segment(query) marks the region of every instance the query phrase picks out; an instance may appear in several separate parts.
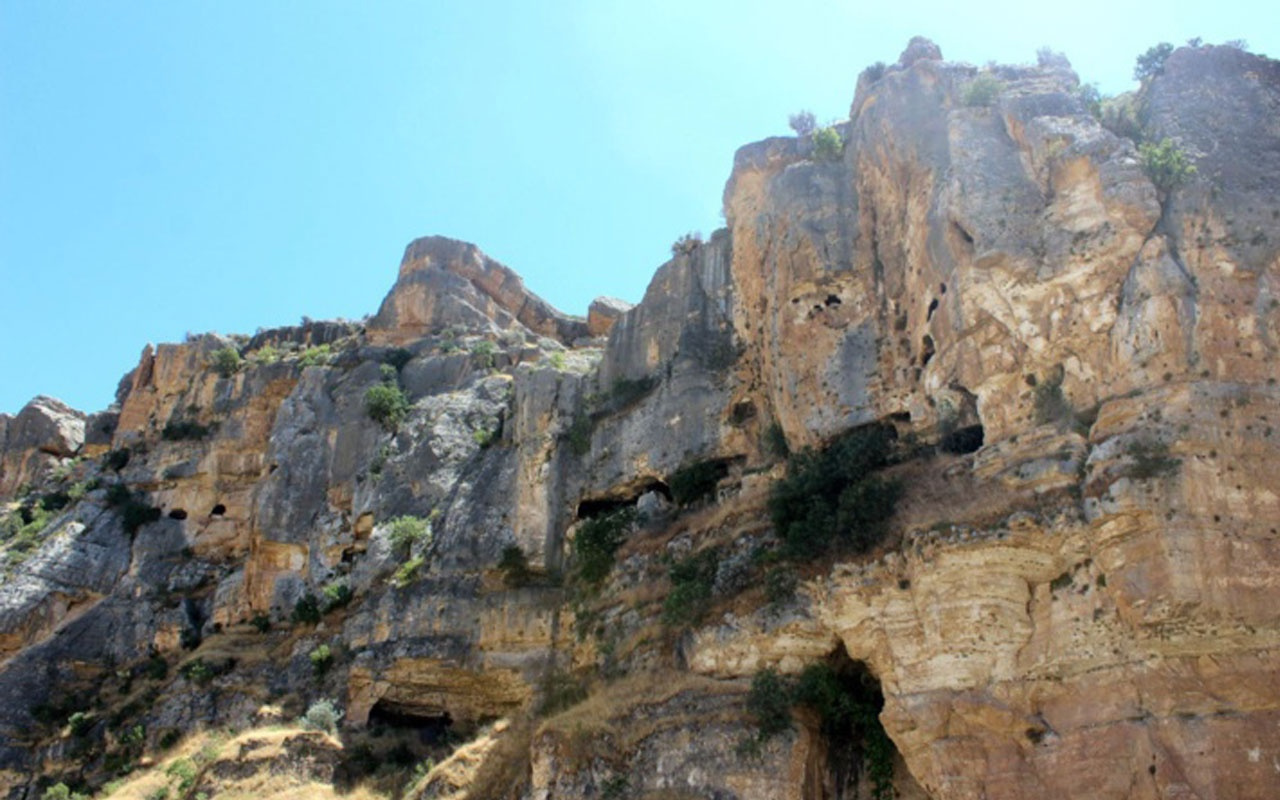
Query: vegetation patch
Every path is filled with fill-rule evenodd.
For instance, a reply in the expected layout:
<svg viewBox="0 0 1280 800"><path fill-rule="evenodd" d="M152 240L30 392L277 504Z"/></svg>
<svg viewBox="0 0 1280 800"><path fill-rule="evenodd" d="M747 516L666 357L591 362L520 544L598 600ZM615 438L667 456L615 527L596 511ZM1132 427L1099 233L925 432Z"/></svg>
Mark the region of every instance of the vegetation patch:
<svg viewBox="0 0 1280 800"><path fill-rule="evenodd" d="M895 433L892 427L885 425L868 425L846 433L821 450L806 449L792 456L788 465L788 474L774 486L769 502L770 514L786 555L793 558L809 558L819 555L835 544L845 547L858 554L868 551L881 539L901 493L901 486L895 481L885 480L872 473L888 465Z"/></svg>
<svg viewBox="0 0 1280 800"><path fill-rule="evenodd" d="M497 566L498 570L502 573L505 585L511 588L520 588L531 584L533 576L529 566L528 559L524 551L520 546L513 544L504 548Z"/></svg>
<svg viewBox="0 0 1280 800"><path fill-rule="evenodd" d="M316 624L320 622L322 615L319 602L313 594L306 593L296 601L290 617L293 624Z"/></svg>
<svg viewBox="0 0 1280 800"><path fill-rule="evenodd" d="M989 107L993 105L1003 90L1003 83L992 75L984 73L978 75L965 86L962 95L962 101L965 106L976 107Z"/></svg>
<svg viewBox="0 0 1280 800"><path fill-rule="evenodd" d="M712 459L690 463L678 469L668 477L667 484L671 492L673 500L680 506L686 506L714 493L719 482L727 472L726 465L721 461Z"/></svg>
<svg viewBox="0 0 1280 800"><path fill-rule="evenodd" d="M1170 456L1168 444L1157 441L1140 440L1132 442L1127 449L1127 455L1133 460L1124 473L1127 477L1138 480L1153 479L1176 472L1181 467L1181 460Z"/></svg>
<svg viewBox="0 0 1280 800"><path fill-rule="evenodd" d="M575 577L589 587L597 588L613 569L615 552L625 539L629 529L636 519L635 508L627 507L613 512L590 518L580 525L575 535L573 546L575 558Z"/></svg>
<svg viewBox="0 0 1280 800"><path fill-rule="evenodd" d="M1184 184L1196 174L1197 169L1188 156L1168 137L1157 143L1144 143L1139 146L1139 155L1142 160L1144 170L1158 190L1164 194Z"/></svg>
<svg viewBox="0 0 1280 800"><path fill-rule="evenodd" d="M201 424L193 420L170 421L162 431L162 439L169 441L198 441L208 438L215 430L217 426Z"/></svg>
<svg viewBox="0 0 1280 800"><path fill-rule="evenodd" d="M393 383L383 382L369 388L364 395L365 408L369 417L391 432L396 431L409 412L409 402L403 391Z"/></svg>
<svg viewBox="0 0 1280 800"><path fill-rule="evenodd" d="M839 132L835 126L827 126L813 133L813 149L814 159L818 161L831 162L838 161L843 155L845 143Z"/></svg>
<svg viewBox="0 0 1280 800"><path fill-rule="evenodd" d="M662 621L667 627L678 628L696 625L704 617L711 598L719 564L719 552L713 548L702 551L670 565L668 574L672 587L663 604Z"/></svg>
<svg viewBox="0 0 1280 800"><path fill-rule="evenodd" d="M227 346L216 350L209 356L208 367L224 378L228 378L238 372L244 362L237 348L231 346Z"/></svg>

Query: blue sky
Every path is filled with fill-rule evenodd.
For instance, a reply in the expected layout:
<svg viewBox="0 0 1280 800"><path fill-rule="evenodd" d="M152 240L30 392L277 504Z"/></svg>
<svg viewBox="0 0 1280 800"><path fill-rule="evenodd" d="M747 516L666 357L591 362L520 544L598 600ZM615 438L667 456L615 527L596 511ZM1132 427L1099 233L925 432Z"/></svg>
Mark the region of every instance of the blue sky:
<svg viewBox="0 0 1280 800"><path fill-rule="evenodd" d="M374 311L393 282L402 248L417 235L441 234L469 240L521 274L530 288L567 312L583 314L592 297L605 294L636 301L679 234L720 226L720 195L737 146L786 131L787 114L808 107L823 121L846 117L859 70L875 61L892 62L914 33L934 38L950 60L1029 62L1042 44L1067 53L1080 75L1110 93L1128 90L1134 57L1158 41L1247 39L1254 52L1279 52L1280 26L1255 4L1166 3L1129 9L1118 3L1030 4L754 2L439 2L79 2L0 0L0 411L14 413L35 394L51 394L87 411L105 408L146 342L177 341L188 331L243 332L315 318L357 318Z"/></svg>

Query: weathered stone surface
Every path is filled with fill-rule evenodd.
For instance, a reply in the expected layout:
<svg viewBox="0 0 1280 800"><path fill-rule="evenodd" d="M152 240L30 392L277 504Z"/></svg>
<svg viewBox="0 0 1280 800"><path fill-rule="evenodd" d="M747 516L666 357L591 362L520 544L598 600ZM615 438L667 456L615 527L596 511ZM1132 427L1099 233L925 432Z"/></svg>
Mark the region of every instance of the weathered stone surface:
<svg viewBox="0 0 1280 800"><path fill-rule="evenodd" d="M593 300L589 306L587 325L589 335L594 337L607 336L615 323L621 316L632 308L632 304L616 298L602 296Z"/></svg>
<svg viewBox="0 0 1280 800"><path fill-rule="evenodd" d="M408 246L401 264L399 279L369 324L369 331L376 341L400 343L453 325L507 330L518 324L535 333L569 343L588 333L584 320L563 315L540 298L528 291L517 274L481 253L475 245L437 236L417 239Z"/></svg>
<svg viewBox="0 0 1280 800"><path fill-rule="evenodd" d="M0 495L11 495L22 485L34 482L60 459L73 456L79 451L85 440L85 415L54 398L39 395L32 400L14 417L6 417L0 439Z"/></svg>

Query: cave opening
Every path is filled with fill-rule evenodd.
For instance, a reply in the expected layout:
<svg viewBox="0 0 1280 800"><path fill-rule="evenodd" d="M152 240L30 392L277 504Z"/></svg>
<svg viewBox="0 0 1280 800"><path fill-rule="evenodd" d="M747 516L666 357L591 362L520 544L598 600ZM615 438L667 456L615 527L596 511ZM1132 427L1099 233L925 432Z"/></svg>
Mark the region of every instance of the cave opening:
<svg viewBox="0 0 1280 800"><path fill-rule="evenodd" d="M956 429L945 434L942 438L939 446L944 452L961 455L975 452L983 446L985 436L984 429L981 423Z"/></svg>
<svg viewBox="0 0 1280 800"><path fill-rule="evenodd" d="M210 516L221 516L225 515L226 511L226 505L219 503L214 506L210 512Z"/></svg>
<svg viewBox="0 0 1280 800"><path fill-rule="evenodd" d="M169 518L176 520L185 520L188 516L187 512L183 509L179 508L175 508L168 513Z"/></svg>
<svg viewBox="0 0 1280 800"><path fill-rule="evenodd" d="M374 730L389 730L412 733L422 745L433 746L449 743L454 722L450 714L443 710L427 710L419 707L380 699L369 712L367 727Z"/></svg>
<svg viewBox="0 0 1280 800"><path fill-rule="evenodd" d="M854 800L865 797L881 800L894 797L894 776L897 751L880 722L879 716L884 707L884 695L879 681L864 662L852 660L843 646L822 661L808 667L797 680L795 696L806 725L811 728L817 745L812 751L805 769L806 800Z"/></svg>
<svg viewBox="0 0 1280 800"><path fill-rule="evenodd" d="M672 502L672 494L670 489L664 481L652 479L645 482L623 497L608 497L585 499L579 502L576 511L577 520L583 520L612 513L628 507L635 507L641 496L651 492L656 492L662 495L668 502Z"/></svg>

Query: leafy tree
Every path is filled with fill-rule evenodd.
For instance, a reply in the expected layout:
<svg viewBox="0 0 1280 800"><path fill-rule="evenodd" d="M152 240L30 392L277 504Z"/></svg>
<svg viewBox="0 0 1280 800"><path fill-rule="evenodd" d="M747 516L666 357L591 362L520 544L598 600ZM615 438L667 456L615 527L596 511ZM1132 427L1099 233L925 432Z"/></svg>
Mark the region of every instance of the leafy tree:
<svg viewBox="0 0 1280 800"><path fill-rule="evenodd" d="M389 431L395 431L408 414L409 404L406 396L398 386L387 383L380 383L366 390L364 398L367 415Z"/></svg>
<svg viewBox="0 0 1280 800"><path fill-rule="evenodd" d="M795 132L797 136L802 138L812 136L816 128L816 120L814 114L807 110L802 110L789 116L789 126Z"/></svg>
<svg viewBox="0 0 1280 800"><path fill-rule="evenodd" d="M813 135L815 159L821 161L835 161L840 159L844 150L844 142L838 130L833 125L820 129Z"/></svg>
<svg viewBox="0 0 1280 800"><path fill-rule="evenodd" d="M1163 73L1165 62L1174 50L1174 46L1166 41L1151 47L1137 58L1133 74L1134 79L1144 82Z"/></svg>
<svg viewBox="0 0 1280 800"><path fill-rule="evenodd" d="M238 350L230 345L216 350L210 355L209 366L222 377L227 378L235 374L241 367L242 359Z"/></svg>

